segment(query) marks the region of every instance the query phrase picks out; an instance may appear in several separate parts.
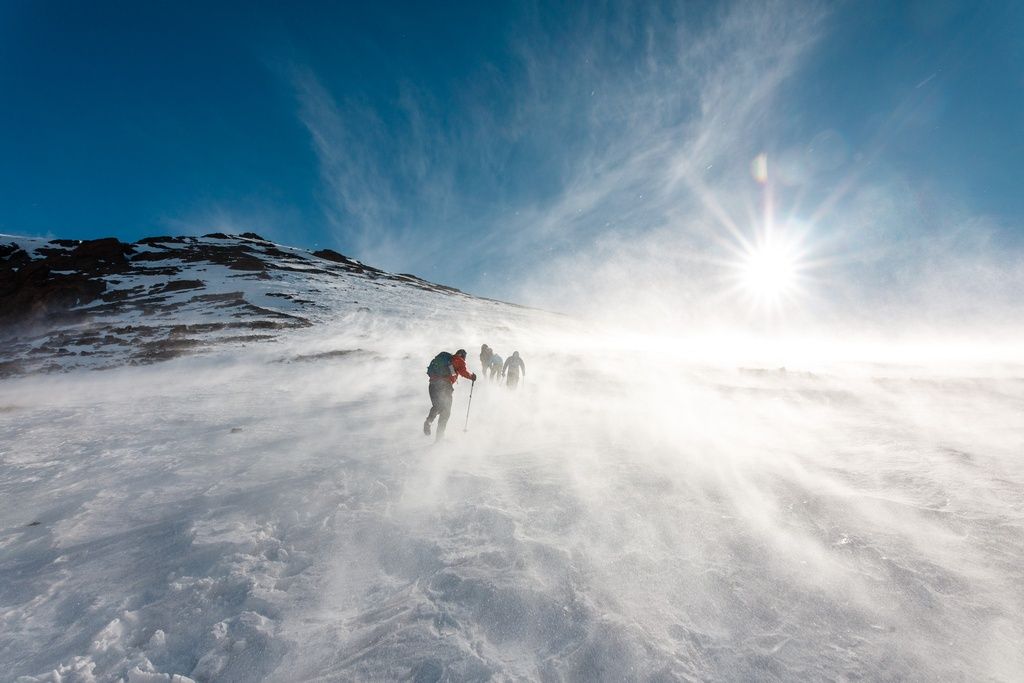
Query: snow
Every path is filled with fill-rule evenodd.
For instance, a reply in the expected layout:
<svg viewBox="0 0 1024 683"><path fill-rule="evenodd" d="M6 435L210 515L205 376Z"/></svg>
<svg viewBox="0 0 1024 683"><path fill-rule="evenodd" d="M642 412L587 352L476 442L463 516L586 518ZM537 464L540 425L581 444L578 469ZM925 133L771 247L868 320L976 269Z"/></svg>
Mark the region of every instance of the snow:
<svg viewBox="0 0 1024 683"><path fill-rule="evenodd" d="M0 233L0 244L7 244L14 243L34 257L38 256L38 250L43 249L66 249L50 242L49 238L17 236L8 234Z"/></svg>
<svg viewBox="0 0 1024 683"><path fill-rule="evenodd" d="M222 238L201 237L166 243L166 248L156 248L149 244L132 244L133 254L181 252L183 257L152 261L132 259L125 270L96 276L108 285L103 299L76 306L74 311L86 318L80 322L67 322L47 330L30 325L0 355L0 360L28 372L107 368L125 362L146 362L185 352L199 353L230 345L237 351L256 342L275 338L281 328L323 324L342 325L371 316L390 319L437 320L449 314L451 299L492 307L497 303L435 288L431 283L377 271L367 273L351 272L350 266L319 258L304 250L240 237ZM222 259L210 260L209 249L248 250L247 255L267 266L263 271L234 270ZM38 250L72 250L41 239L0 235L0 244L13 243L38 256ZM500 315L514 322L522 319L524 309L498 303ZM201 286L164 291L165 285L197 281ZM124 342L135 344L136 354L124 354Z"/></svg>
<svg viewBox="0 0 1024 683"><path fill-rule="evenodd" d="M568 319L465 297L339 278L317 282L320 300L313 328L284 331L275 343L232 348L147 366L24 377L0 381L0 657L6 681L580 680L1020 680L1024 675L1024 367L841 366L772 370L676 360L607 341ZM436 351L467 347L473 370L483 341L505 356L519 349L529 372L517 393L483 380L474 387L468 431L463 431L470 386L459 381L447 441L437 446L419 431L428 406L424 369ZM215 279L208 291L264 292L261 281ZM315 276L286 273L296 291Z"/></svg>

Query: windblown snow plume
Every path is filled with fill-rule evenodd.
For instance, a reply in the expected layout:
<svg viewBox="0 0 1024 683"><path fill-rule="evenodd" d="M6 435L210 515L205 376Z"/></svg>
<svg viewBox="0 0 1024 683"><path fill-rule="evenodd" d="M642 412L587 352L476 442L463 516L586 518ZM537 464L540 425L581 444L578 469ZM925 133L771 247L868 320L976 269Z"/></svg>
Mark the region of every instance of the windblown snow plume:
<svg viewBox="0 0 1024 683"><path fill-rule="evenodd" d="M126 340L120 355L108 347L102 372L68 354L66 372L29 372L0 381L0 656L5 678L13 681L596 680L1019 680L1024 674L1024 466L1021 462L1024 367L1019 365L855 364L819 361L798 367L686 360L655 337L611 335L564 317L485 300L363 268L334 273L329 262L266 243L253 247L288 269L264 268L268 278L227 279L237 271L204 258L176 259L163 285L134 271L117 276L134 296L161 297L169 280L196 280L204 284L137 307L104 308L74 324L115 326L214 325L300 315L308 324L274 327L272 340L213 343L159 363L130 365L147 339ZM459 380L446 440L436 444L420 431L428 406L425 367L437 351L468 348L470 369L483 375L476 356L483 342L505 357L519 350L527 376L516 391L489 379ZM227 307L195 296L242 291ZM280 290L311 305L269 295Z"/></svg>

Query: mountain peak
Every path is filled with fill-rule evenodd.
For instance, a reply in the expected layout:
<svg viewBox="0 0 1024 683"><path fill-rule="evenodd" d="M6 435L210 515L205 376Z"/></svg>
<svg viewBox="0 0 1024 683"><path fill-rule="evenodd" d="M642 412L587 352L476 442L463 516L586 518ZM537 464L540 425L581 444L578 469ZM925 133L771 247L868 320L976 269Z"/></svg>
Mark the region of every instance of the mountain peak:
<svg viewBox="0 0 1024 683"><path fill-rule="evenodd" d="M237 235L214 233L202 236L154 236L126 244L114 238L80 240L28 238L0 235L0 334L5 341L0 360L0 376L32 372L153 362L232 343L272 341L281 330L307 327L350 310L365 310L385 292L397 292L408 302L426 297L469 297L456 289L431 283L412 275L388 273L327 248L315 252L272 243L254 232Z"/></svg>

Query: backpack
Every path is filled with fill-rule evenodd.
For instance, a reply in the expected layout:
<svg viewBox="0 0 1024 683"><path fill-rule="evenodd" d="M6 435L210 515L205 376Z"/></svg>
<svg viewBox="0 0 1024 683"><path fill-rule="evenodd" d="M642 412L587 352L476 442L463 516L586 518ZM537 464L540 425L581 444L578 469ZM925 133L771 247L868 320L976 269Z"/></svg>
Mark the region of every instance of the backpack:
<svg viewBox="0 0 1024 683"><path fill-rule="evenodd" d="M426 372L431 377L449 377L453 372L452 362L453 354L446 352L442 352L437 354L428 366Z"/></svg>

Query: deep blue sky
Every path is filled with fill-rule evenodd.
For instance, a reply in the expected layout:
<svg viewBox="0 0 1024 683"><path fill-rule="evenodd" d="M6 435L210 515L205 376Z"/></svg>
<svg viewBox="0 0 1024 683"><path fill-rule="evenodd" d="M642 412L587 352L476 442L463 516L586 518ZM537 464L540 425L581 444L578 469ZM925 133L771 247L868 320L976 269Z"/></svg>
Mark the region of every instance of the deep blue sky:
<svg viewBox="0 0 1024 683"><path fill-rule="evenodd" d="M757 195L757 188L736 172L761 150L768 153L780 210L797 218L821 217L817 239L849 247L850 233L879 220L862 215L884 189L895 216L910 196L917 215L891 219L884 234L928 236L937 215L984 222L987 238L1009 249L1021 245L1024 198L1020 182L1024 142L1024 6L1013 2L679 3L371 3L59 2L7 0L0 9L0 232L80 238L253 230L298 247L328 246L393 270L407 270L485 295L516 296L520 282L537 277L546 286L574 283L563 266L582 249L599 261L610 244L659 240L688 208L710 206L697 187L710 191L735 220ZM829 200L862 222L839 227L834 212L820 210ZM701 250L700 228L679 228L679 242Z"/></svg>

